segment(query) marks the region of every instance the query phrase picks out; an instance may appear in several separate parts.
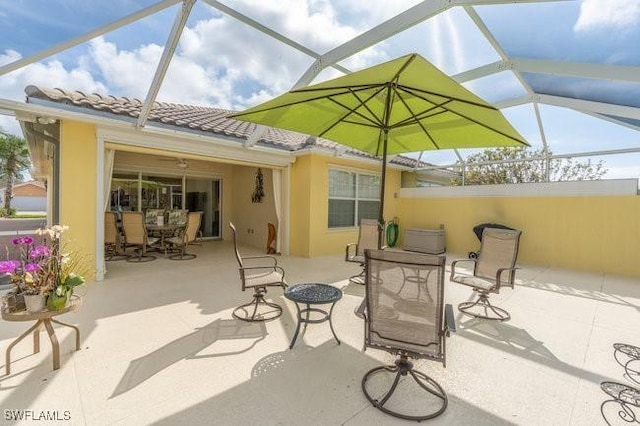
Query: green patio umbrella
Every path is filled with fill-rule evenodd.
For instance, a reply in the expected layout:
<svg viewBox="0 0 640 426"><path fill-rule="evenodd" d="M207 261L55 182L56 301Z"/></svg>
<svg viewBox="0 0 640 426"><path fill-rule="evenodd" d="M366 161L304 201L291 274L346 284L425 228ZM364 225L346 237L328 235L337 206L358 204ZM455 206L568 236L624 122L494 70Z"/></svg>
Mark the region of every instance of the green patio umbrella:
<svg viewBox="0 0 640 426"><path fill-rule="evenodd" d="M497 109L462 86L417 54L411 54L348 75L288 92L269 101L230 116L245 121L291 130L332 140L382 158L382 165L379 222L383 226L384 193L387 155L437 149L474 148L529 145Z"/></svg>

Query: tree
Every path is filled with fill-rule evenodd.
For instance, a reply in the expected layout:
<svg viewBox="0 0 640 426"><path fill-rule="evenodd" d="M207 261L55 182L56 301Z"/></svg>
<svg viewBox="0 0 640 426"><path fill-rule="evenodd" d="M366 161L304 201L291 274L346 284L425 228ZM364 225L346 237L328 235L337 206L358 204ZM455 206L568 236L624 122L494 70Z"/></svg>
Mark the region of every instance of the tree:
<svg viewBox="0 0 640 426"><path fill-rule="evenodd" d="M27 171L30 165L30 160L26 142L23 138L9 134L0 130L0 178L5 182L4 203L2 214L9 217L11 213L11 200L13 197L13 189L15 182L21 180L23 172Z"/></svg>
<svg viewBox="0 0 640 426"><path fill-rule="evenodd" d="M598 180L606 173L602 160L595 162L591 160L578 160L570 158L550 158L546 160L547 156L552 157L552 153L548 151L546 157L543 150L537 150L530 148L497 148L486 150L470 156L466 161L465 184L473 185L557 181L584 180ZM462 185L462 178L457 178L453 180L453 185ZM547 177L547 162L548 164L548 180Z"/></svg>

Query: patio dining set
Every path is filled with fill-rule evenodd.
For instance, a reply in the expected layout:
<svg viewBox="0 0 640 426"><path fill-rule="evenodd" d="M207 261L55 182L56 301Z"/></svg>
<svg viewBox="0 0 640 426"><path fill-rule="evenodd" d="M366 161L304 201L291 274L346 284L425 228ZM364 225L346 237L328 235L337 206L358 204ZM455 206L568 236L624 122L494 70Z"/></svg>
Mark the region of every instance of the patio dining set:
<svg viewBox="0 0 640 426"><path fill-rule="evenodd" d="M199 235L203 211L190 212L185 210L148 209L144 212L105 212L105 261L124 260L131 262L148 262L156 259L152 252L160 253L172 260L190 260L196 258L196 254L187 252L187 245L195 243Z"/></svg>
<svg viewBox="0 0 640 426"><path fill-rule="evenodd" d="M358 243L347 247L347 261L355 261L349 257L350 250L362 254L356 261L362 265L361 281L350 281L364 284L365 298L355 314L364 319L364 349L373 348L389 352L397 356L394 364L376 367L367 372L362 379L361 385L364 395L373 406L385 413L402 419L420 421L437 417L445 411L448 403L447 393L434 379L415 368L411 359L424 359L439 362L446 366L446 337L456 330L452 305L444 303L444 283L446 258L444 254L431 254L403 249L381 249L377 247L378 221L362 221ZM307 282L289 286L285 279L285 271L273 255L242 256L238 248L235 225L230 224L243 292L251 288L254 293L251 301L235 308L233 315L236 319L249 322L275 320L282 314L283 307L265 299L268 287L281 287L284 292L284 297L295 303L297 324L288 349L293 349L302 327L304 333L308 324L328 322L336 343L341 344L331 320L335 305L342 297L342 289L323 283ZM518 249L521 230L486 228L482 234L481 247L475 258L453 261L451 268L451 281L472 287L477 294L477 301L461 303L458 307L462 313L486 320L506 321L511 317L505 309L492 305L489 301L489 293L498 293L501 287L514 285ZM402 397L394 392L400 387L412 385L421 400L420 412L408 412L402 405ZM473 263L473 272L462 271L458 265L464 262Z"/></svg>

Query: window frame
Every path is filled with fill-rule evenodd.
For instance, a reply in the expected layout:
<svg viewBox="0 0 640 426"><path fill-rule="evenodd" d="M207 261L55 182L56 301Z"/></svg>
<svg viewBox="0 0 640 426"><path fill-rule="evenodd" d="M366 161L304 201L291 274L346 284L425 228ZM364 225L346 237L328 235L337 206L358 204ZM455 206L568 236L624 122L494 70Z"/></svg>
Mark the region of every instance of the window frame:
<svg viewBox="0 0 640 426"><path fill-rule="evenodd" d="M350 229L358 226L359 208L359 202L364 201L377 202L379 208L380 197L381 173L369 170L332 166L328 168L327 179L327 230L335 230ZM353 222L351 225L339 226L333 226L329 223L330 217L330 201L333 200L354 201L354 211ZM331 196L331 172L340 172L355 175L354 190L354 197ZM376 193L376 198L366 198L360 196L360 177L363 176L374 177L378 178L378 187ZM377 214L375 218L377 220Z"/></svg>

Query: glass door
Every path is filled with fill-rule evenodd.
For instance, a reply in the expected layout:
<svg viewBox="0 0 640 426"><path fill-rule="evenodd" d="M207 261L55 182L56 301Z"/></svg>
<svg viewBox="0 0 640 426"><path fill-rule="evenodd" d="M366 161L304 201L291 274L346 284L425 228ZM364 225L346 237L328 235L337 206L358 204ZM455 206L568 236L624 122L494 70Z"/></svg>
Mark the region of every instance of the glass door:
<svg viewBox="0 0 640 426"><path fill-rule="evenodd" d="M186 208L190 211L202 211L203 215L201 228L204 238L221 238L221 180L217 179L212 180L208 179L201 179L187 178L186 187Z"/></svg>

